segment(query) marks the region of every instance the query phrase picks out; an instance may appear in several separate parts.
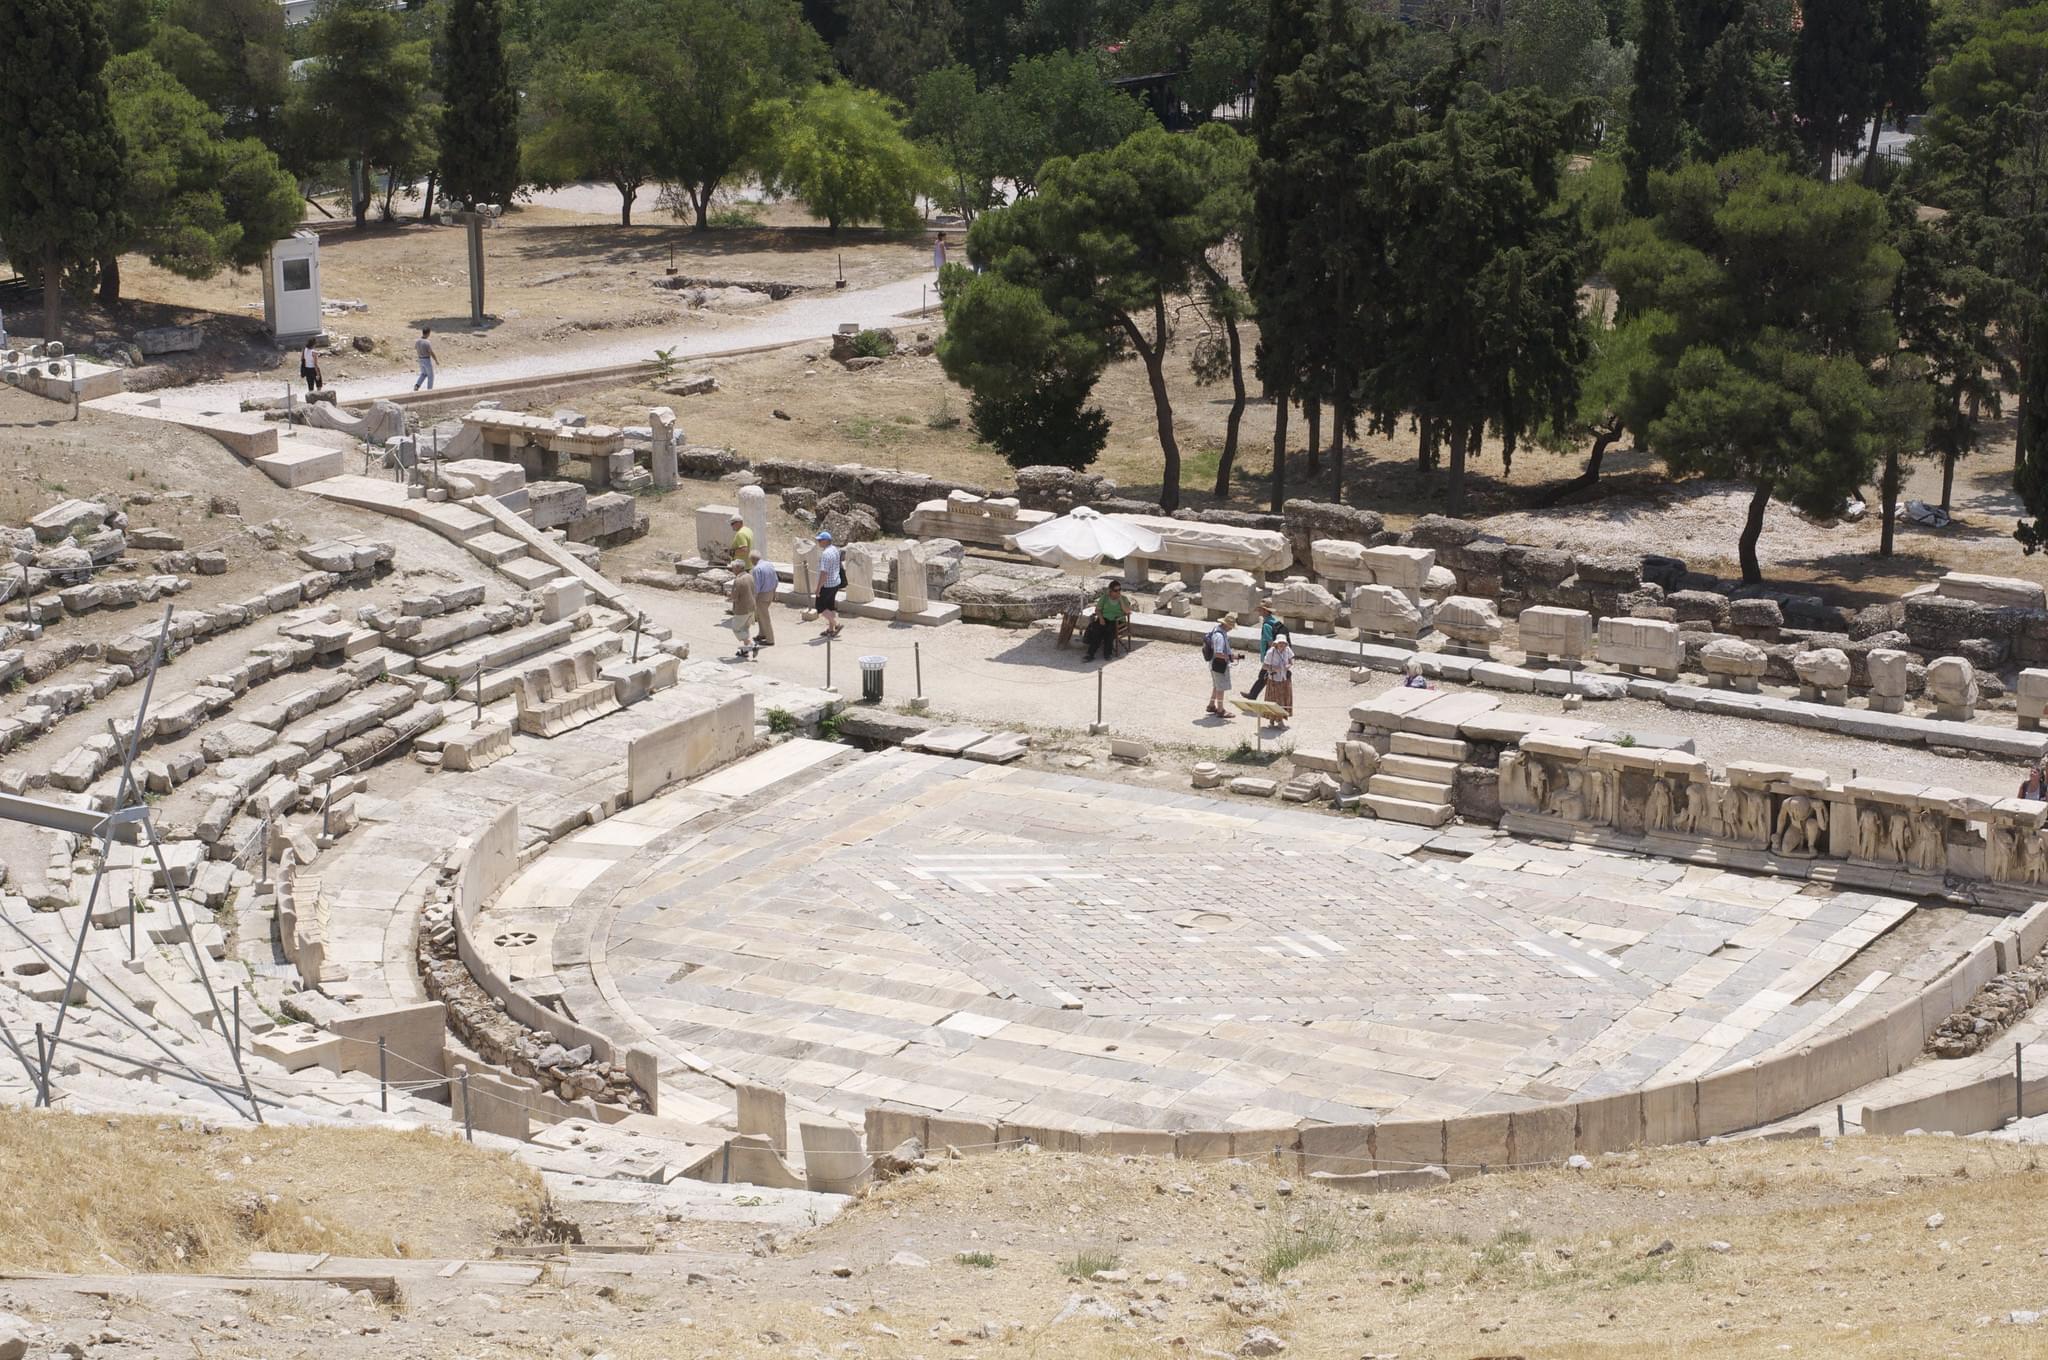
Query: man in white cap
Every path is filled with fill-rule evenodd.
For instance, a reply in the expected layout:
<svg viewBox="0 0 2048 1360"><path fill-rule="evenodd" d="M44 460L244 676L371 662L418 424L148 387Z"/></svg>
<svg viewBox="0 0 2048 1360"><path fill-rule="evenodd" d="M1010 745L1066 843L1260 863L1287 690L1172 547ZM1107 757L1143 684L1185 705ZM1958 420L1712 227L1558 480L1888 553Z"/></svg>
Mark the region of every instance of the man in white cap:
<svg viewBox="0 0 2048 1360"><path fill-rule="evenodd" d="M730 523L733 533L730 545L731 557L743 563L750 563L752 554L755 548L753 532L742 516L736 514L731 517Z"/></svg>
<svg viewBox="0 0 2048 1360"><path fill-rule="evenodd" d="M837 637L842 631L836 609L836 600L843 583L841 564L841 550L833 544L833 537L829 531L820 531L815 538L821 548L818 563L818 589L815 604L817 614L827 624L820 636Z"/></svg>

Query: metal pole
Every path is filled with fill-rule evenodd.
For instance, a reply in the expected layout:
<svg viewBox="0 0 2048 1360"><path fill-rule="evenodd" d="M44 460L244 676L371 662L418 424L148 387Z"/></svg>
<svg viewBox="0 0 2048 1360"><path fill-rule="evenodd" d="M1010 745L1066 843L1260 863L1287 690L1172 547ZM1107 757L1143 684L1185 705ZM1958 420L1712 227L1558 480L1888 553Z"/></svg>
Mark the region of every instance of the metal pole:
<svg viewBox="0 0 2048 1360"><path fill-rule="evenodd" d="M72 403L74 421L79 420L81 404L76 374L76 355L73 353L67 356L69 363L69 384Z"/></svg>
<svg viewBox="0 0 2048 1360"><path fill-rule="evenodd" d="M914 668L916 688L916 697L922 700L921 665L921 643L915 641L913 645L914 653Z"/></svg>
<svg viewBox="0 0 2048 1360"><path fill-rule="evenodd" d="M463 1103L463 1120L466 1141L474 1142L472 1115L470 1073L465 1070L462 1075L461 1084Z"/></svg>
<svg viewBox="0 0 2048 1360"><path fill-rule="evenodd" d="M1836 1108L1838 1135L1846 1135L1846 1129L1845 1106L1838 1103Z"/></svg>
<svg viewBox="0 0 2048 1360"><path fill-rule="evenodd" d="M387 1042L385 1037L380 1034L378 1041L378 1077L380 1085L380 1110L388 1114Z"/></svg>
<svg viewBox="0 0 2048 1360"><path fill-rule="evenodd" d="M1104 708L1104 674L1103 670L1097 670L1097 706L1096 723L1099 728L1104 722L1103 712Z"/></svg>
<svg viewBox="0 0 2048 1360"><path fill-rule="evenodd" d="M2024 1119L2024 1090L2022 1044L2015 1040L2014 1047L2015 1102L2015 1119Z"/></svg>
<svg viewBox="0 0 2048 1360"><path fill-rule="evenodd" d="M832 689L832 649L833 643L831 638L827 635L826 642L826 654L825 687L828 690Z"/></svg>
<svg viewBox="0 0 2048 1360"><path fill-rule="evenodd" d="M331 825L330 814L332 799L332 776L326 782L323 799L322 815L323 819L322 830L323 837L331 836Z"/></svg>
<svg viewBox="0 0 2048 1360"><path fill-rule="evenodd" d="M633 643L631 657L632 663L637 663L644 614L636 612L633 625Z"/></svg>
<svg viewBox="0 0 2048 1360"><path fill-rule="evenodd" d="M241 988L237 983L232 990L233 1047L239 1052L242 1041L242 1028L240 1014L240 1006Z"/></svg>
<svg viewBox="0 0 2048 1360"><path fill-rule="evenodd" d="M481 679L484 669L484 664L480 660L473 679L473 683L476 711L476 722L480 725L483 718L483 701L481 691Z"/></svg>
<svg viewBox="0 0 2048 1360"><path fill-rule="evenodd" d="M38 1022L35 1027L37 1062L38 1107L47 1107L49 1103L49 1052L43 1023Z"/></svg>

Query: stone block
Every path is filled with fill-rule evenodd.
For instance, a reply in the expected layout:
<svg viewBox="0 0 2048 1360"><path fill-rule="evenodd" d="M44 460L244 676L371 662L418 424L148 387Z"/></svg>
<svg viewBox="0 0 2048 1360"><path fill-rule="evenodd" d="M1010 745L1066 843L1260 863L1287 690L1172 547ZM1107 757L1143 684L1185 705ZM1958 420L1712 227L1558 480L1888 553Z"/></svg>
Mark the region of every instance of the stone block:
<svg viewBox="0 0 2048 1360"><path fill-rule="evenodd" d="M2048 610L2048 594L2040 583L2021 579L1950 571L1936 583L1935 593L1948 598L1996 608L2036 611Z"/></svg>
<svg viewBox="0 0 2048 1360"><path fill-rule="evenodd" d="M1978 694L1975 668L1968 659L1957 656L1940 657L1928 664L1926 680L1926 696L1934 708L1934 717L1955 721L1968 721L1974 717Z"/></svg>
<svg viewBox="0 0 2048 1360"><path fill-rule="evenodd" d="M1641 1091L1632 1091L1604 1097L1580 1100L1577 1104L1575 1146L1577 1151L1590 1157L1607 1152L1624 1151L1644 1144L1644 1103Z"/></svg>
<svg viewBox="0 0 2048 1360"><path fill-rule="evenodd" d="M1828 647L1796 653L1792 663L1800 684L1803 699L1839 705L1845 701L1851 676L1851 665L1847 654L1838 648Z"/></svg>
<svg viewBox="0 0 2048 1360"><path fill-rule="evenodd" d="M856 1191L871 1178L871 1161L859 1132L846 1126L803 1120L799 1127L804 1156L806 1186L813 1192L847 1194Z"/></svg>
<svg viewBox="0 0 2048 1360"><path fill-rule="evenodd" d="M2020 671L2017 678L2016 701L2018 725L2022 730L2041 731L2044 714L2048 714L2048 670L2029 668Z"/></svg>
<svg viewBox="0 0 2048 1360"><path fill-rule="evenodd" d="M1758 1064L1752 1060L1742 1062L1730 1068L1699 1079L1697 1083L1697 1108L1699 1136L1705 1139L1754 1127L1758 1123L1759 1093Z"/></svg>
<svg viewBox="0 0 2048 1360"><path fill-rule="evenodd" d="M1202 606L1212 618L1227 613L1235 613L1241 621L1249 621L1255 612L1260 599L1259 589L1251 573L1245 569L1219 568L1205 572L1201 584Z"/></svg>
<svg viewBox="0 0 2048 1360"><path fill-rule="evenodd" d="M1373 1167L1373 1124L1346 1124L1342 1125L1308 1125L1301 1130L1300 1147L1304 1172L1312 1174L1319 1171L1342 1175L1362 1172Z"/></svg>
<svg viewBox="0 0 2048 1360"><path fill-rule="evenodd" d="M1321 625L1326 629L1335 625L1343 608L1339 601L1329 590L1302 577L1290 577L1271 590L1267 602L1277 616L1295 626Z"/></svg>
<svg viewBox="0 0 2048 1360"><path fill-rule="evenodd" d="M1523 651L1532 659L1541 658L1553 661L1575 662L1583 659L1591 649L1593 625L1591 613L1583 610L1538 605L1523 609L1518 617L1518 634Z"/></svg>
<svg viewBox="0 0 2048 1360"><path fill-rule="evenodd" d="M694 511L695 538L698 557L713 566L726 566L731 559L731 546L734 530L731 522L738 514L736 506L716 505L705 505Z"/></svg>
<svg viewBox="0 0 2048 1360"><path fill-rule="evenodd" d="M1741 637L1757 641L1775 642L1784 624L1783 612L1777 601L1765 598L1734 599L1729 603L1727 627L1729 631Z"/></svg>
<svg viewBox="0 0 2048 1360"><path fill-rule="evenodd" d="M1429 1166L1441 1166L1445 1159L1445 1120L1387 1121L1376 1126L1373 1142L1374 1152L1373 1169L1384 1171L1407 1171ZM1361 1171L1367 1169L1361 1166L1352 1169Z"/></svg>
<svg viewBox="0 0 2048 1360"><path fill-rule="evenodd" d="M1415 594L1423 592L1431 571L1437 564L1437 554L1433 548L1425 546L1384 545L1367 549L1361 554L1361 561L1372 573L1372 582Z"/></svg>
<svg viewBox="0 0 2048 1360"><path fill-rule="evenodd" d="M691 778L738 757L753 744L754 696L742 693L715 704L707 702L700 712L665 725L631 742L628 748L628 801L637 805L677 780Z"/></svg>
<svg viewBox="0 0 2048 1360"><path fill-rule="evenodd" d="M1618 617L1609 617L1600 620L1596 653L1600 661L1625 670L1648 672L1662 679L1675 680L1684 660L1683 639L1676 622Z"/></svg>
<svg viewBox="0 0 2048 1360"><path fill-rule="evenodd" d="M584 514L589 492L581 485L573 482L548 480L531 483L526 488L528 497L527 520L535 529L543 531L567 525Z"/></svg>
<svg viewBox="0 0 2048 1360"><path fill-rule="evenodd" d="M1513 1163L1520 1166L1542 1163L1561 1163L1573 1155L1576 1136L1576 1117L1572 1106L1556 1104L1515 1111L1510 1114L1510 1142Z"/></svg>
<svg viewBox="0 0 2048 1360"><path fill-rule="evenodd" d="M1717 688L1729 688L1748 693L1757 692L1761 678L1766 674L1769 662L1767 654L1753 643L1732 637L1714 638L1700 647L1699 666L1710 677L1710 684Z"/></svg>
<svg viewBox="0 0 2048 1360"><path fill-rule="evenodd" d="M1469 596L1451 596L1437 606L1433 621L1435 628L1447 637L1467 648L1485 650L1500 639L1503 629L1496 605L1492 600Z"/></svg>
<svg viewBox="0 0 2048 1360"><path fill-rule="evenodd" d="M1411 640L1421 636L1425 622L1422 609L1407 593L1389 585L1367 584L1355 587L1350 600L1350 617L1353 627L1370 636Z"/></svg>
<svg viewBox="0 0 2048 1360"><path fill-rule="evenodd" d="M1455 1179L1477 1174L1484 1168L1504 1168L1512 1162L1510 1139L1510 1116L1504 1113L1461 1116L1445 1121L1445 1168Z"/></svg>
<svg viewBox="0 0 2048 1360"><path fill-rule="evenodd" d="M1642 1092L1645 1146L1658 1146L1694 1141L1699 1137L1696 1082L1682 1081L1648 1088Z"/></svg>

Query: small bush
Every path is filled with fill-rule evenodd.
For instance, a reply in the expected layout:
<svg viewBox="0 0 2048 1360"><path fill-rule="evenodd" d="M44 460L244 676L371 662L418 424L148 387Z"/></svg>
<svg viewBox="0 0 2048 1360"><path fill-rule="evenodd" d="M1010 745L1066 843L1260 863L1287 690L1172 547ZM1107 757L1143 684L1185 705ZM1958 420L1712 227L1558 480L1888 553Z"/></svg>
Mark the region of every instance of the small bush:
<svg viewBox="0 0 2048 1360"><path fill-rule="evenodd" d="M796 717L786 709L778 708L770 708L765 716L770 733L779 735L791 733L797 729Z"/></svg>
<svg viewBox="0 0 2048 1360"><path fill-rule="evenodd" d="M712 210L707 216L707 225L713 229L745 229L761 226L763 213L757 204L734 204Z"/></svg>
<svg viewBox="0 0 2048 1360"><path fill-rule="evenodd" d="M942 396L940 404L926 420L927 427L935 431L944 431L958 428L962 422L960 417L953 411L949 396Z"/></svg>
<svg viewBox="0 0 2048 1360"><path fill-rule="evenodd" d="M856 357L877 358L889 358L895 353L895 343L890 337L875 329L863 329L852 338L851 346Z"/></svg>
<svg viewBox="0 0 2048 1360"><path fill-rule="evenodd" d="M1265 1249L1260 1261L1261 1275L1268 1280L1276 1279L1310 1261L1338 1253L1346 1247L1348 1239L1338 1215L1326 1206L1311 1204L1305 1206L1294 1221L1275 1221L1269 1225Z"/></svg>
<svg viewBox="0 0 2048 1360"><path fill-rule="evenodd" d="M955 1258L956 1262L964 1266L986 1269L993 1269L997 1263L993 1254L983 1251L958 1253Z"/></svg>
<svg viewBox="0 0 2048 1360"><path fill-rule="evenodd" d="M1115 1252L1101 1248L1088 1248L1081 1251L1074 1257L1062 1263L1062 1269L1068 1275L1088 1279L1098 1272L1117 1269L1120 1264L1120 1256Z"/></svg>

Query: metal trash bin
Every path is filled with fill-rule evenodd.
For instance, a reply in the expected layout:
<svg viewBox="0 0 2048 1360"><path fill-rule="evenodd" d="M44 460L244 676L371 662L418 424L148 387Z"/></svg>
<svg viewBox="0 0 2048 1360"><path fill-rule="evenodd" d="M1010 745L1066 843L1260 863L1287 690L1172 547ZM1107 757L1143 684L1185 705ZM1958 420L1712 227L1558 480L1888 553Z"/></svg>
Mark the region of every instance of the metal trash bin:
<svg viewBox="0 0 2048 1360"><path fill-rule="evenodd" d="M858 657L861 673L863 702L878 703L883 699L886 657L877 655Z"/></svg>

